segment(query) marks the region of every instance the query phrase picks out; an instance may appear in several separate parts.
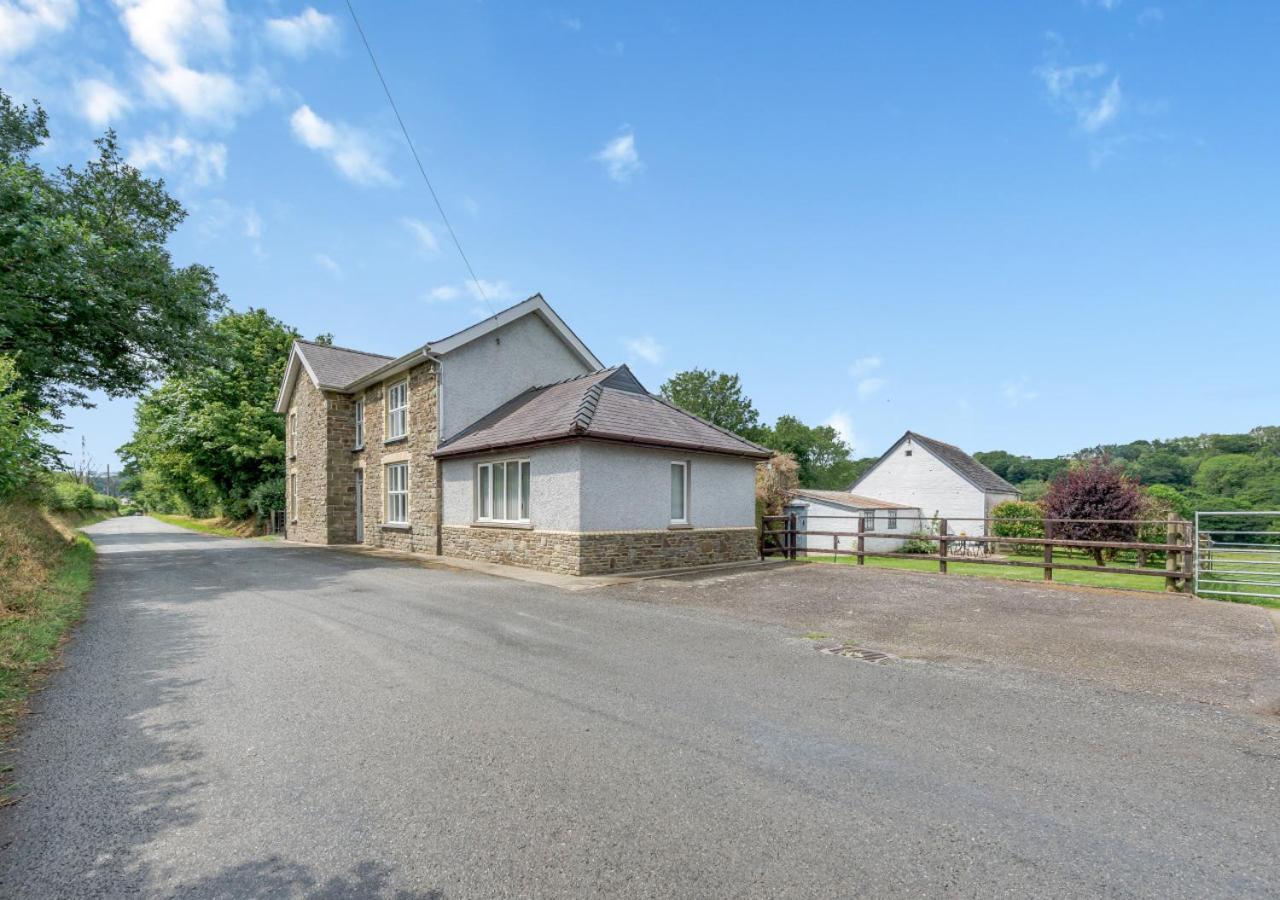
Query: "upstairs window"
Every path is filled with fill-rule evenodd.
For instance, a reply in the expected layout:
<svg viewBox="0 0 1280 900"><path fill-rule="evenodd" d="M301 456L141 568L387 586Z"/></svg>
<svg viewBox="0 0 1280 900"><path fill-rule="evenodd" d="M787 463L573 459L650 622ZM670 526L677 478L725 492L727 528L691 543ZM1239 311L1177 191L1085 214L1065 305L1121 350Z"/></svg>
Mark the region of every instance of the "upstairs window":
<svg viewBox="0 0 1280 900"><path fill-rule="evenodd" d="M364 398L359 398L354 405L354 424L355 432L354 449L361 449L364 445L364 413L365 407Z"/></svg>
<svg viewBox="0 0 1280 900"><path fill-rule="evenodd" d="M290 414L289 440L289 455L296 458L297 452L297 413L294 412Z"/></svg>
<svg viewBox="0 0 1280 900"><path fill-rule="evenodd" d="M386 523L396 525L407 525L409 521L408 514L408 481L409 466L407 462L389 464L385 467Z"/></svg>
<svg viewBox="0 0 1280 900"><path fill-rule="evenodd" d="M477 464L476 481L477 498L476 502L477 520L483 522L528 523L530 516L530 462L526 459Z"/></svg>
<svg viewBox="0 0 1280 900"><path fill-rule="evenodd" d="M392 440L407 436L408 404L408 380L406 379L386 388L386 440Z"/></svg>
<svg viewBox="0 0 1280 900"><path fill-rule="evenodd" d="M684 525L689 523L688 510L688 464L684 462L672 462L670 468L670 520L672 524Z"/></svg>

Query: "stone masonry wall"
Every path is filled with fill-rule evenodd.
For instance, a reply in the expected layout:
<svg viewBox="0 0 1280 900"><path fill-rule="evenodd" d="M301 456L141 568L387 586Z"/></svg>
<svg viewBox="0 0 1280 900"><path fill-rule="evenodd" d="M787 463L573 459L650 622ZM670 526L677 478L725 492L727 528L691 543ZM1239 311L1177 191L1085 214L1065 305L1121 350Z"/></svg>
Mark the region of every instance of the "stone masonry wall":
<svg viewBox="0 0 1280 900"><path fill-rule="evenodd" d="M590 575L643 571L753 560L758 554L756 530L749 528L574 533L477 526L444 526L441 541L443 555L503 564L524 566L563 574Z"/></svg>
<svg viewBox="0 0 1280 900"><path fill-rule="evenodd" d="M286 536L291 540L325 544L328 540L327 490L328 420L326 398L306 376L298 378L285 421L286 435L286 503L292 503L289 477L297 475L297 510L289 506L286 517ZM291 416L297 414L297 431L296 446L291 426Z"/></svg>
<svg viewBox="0 0 1280 900"><path fill-rule="evenodd" d="M354 399L348 395L327 393L327 437L326 458L327 502L326 543L353 543L355 539L355 484L352 455L355 439Z"/></svg>
<svg viewBox="0 0 1280 900"><path fill-rule="evenodd" d="M440 483L438 462L432 457L438 441L438 383L436 363L428 361L410 370L408 437L385 443L384 390L404 378L402 373L364 392L365 405L364 422L365 443L364 450L348 454L347 469L351 470L356 461L364 462L364 541L365 545L435 554L438 548ZM407 453L409 463L409 527L384 526L383 463L389 456L393 459Z"/></svg>

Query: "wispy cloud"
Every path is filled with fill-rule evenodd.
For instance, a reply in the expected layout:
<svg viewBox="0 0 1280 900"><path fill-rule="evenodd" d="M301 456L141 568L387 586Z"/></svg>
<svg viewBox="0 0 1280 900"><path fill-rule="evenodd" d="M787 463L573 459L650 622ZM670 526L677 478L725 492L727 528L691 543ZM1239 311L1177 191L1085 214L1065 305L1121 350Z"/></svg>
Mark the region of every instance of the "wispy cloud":
<svg viewBox="0 0 1280 900"><path fill-rule="evenodd" d="M870 377L862 379L857 383L856 389L859 399L865 399L881 390L887 383L887 379L880 377Z"/></svg>
<svg viewBox="0 0 1280 900"><path fill-rule="evenodd" d="M628 129L622 134L611 140L595 155L594 159L601 163L610 178L619 183L626 183L637 173L643 169L643 164L639 157L636 146L634 133Z"/></svg>
<svg viewBox="0 0 1280 900"><path fill-rule="evenodd" d="M263 220L255 208L249 207L244 214L244 235L249 239L251 252L257 259L265 259L266 255L262 247L261 241L263 233Z"/></svg>
<svg viewBox="0 0 1280 900"><path fill-rule="evenodd" d="M576 32L581 31L583 26L580 18L572 16L566 16L561 18L560 23L565 29Z"/></svg>
<svg viewBox="0 0 1280 900"><path fill-rule="evenodd" d="M1037 400L1040 394L1033 389L1027 376L1023 376L1017 379L1005 382L1001 387L1000 391L1002 396L1010 406L1017 406Z"/></svg>
<svg viewBox="0 0 1280 900"><path fill-rule="evenodd" d="M1035 72L1045 85L1049 97L1055 107L1072 115L1083 132L1093 134L1116 119L1123 101L1119 77L1110 75L1106 64L1100 62L1084 65L1068 65L1048 63L1038 68Z"/></svg>
<svg viewBox="0 0 1280 900"><path fill-rule="evenodd" d="M506 281L489 281L482 278L475 282L469 279L460 283L439 285L426 292L423 297L424 301L430 303L442 303L451 302L466 297L478 302L487 299L492 302L504 302L515 298L515 292Z"/></svg>
<svg viewBox="0 0 1280 900"><path fill-rule="evenodd" d="M849 446L851 452L856 449L857 445L851 417L845 410L834 410L823 423L833 428L844 442Z"/></svg>
<svg viewBox="0 0 1280 900"><path fill-rule="evenodd" d="M852 377L857 378L865 375L877 369L882 365L883 361L879 355L858 358L849 368L849 373Z"/></svg>
<svg viewBox="0 0 1280 900"><path fill-rule="evenodd" d="M665 357L665 348L651 336L645 335L640 337L624 339L623 343L633 360L638 359L653 365L659 365Z"/></svg>
<svg viewBox="0 0 1280 900"><path fill-rule="evenodd" d="M34 46L46 37L66 30L75 19L78 11L76 0L3 0L0 4L0 60L14 56Z"/></svg>
<svg viewBox="0 0 1280 900"><path fill-rule="evenodd" d="M1081 0L1081 4L1086 7L1093 7L1102 9L1108 12L1113 11L1121 5L1122 0Z"/></svg>
<svg viewBox="0 0 1280 900"><path fill-rule="evenodd" d="M396 181L386 168L371 139L361 131L343 123L327 121L315 113L309 106L304 104L296 109L290 118L290 125L296 139L305 146L325 155L339 172L352 182L362 185L393 185Z"/></svg>
<svg viewBox="0 0 1280 900"><path fill-rule="evenodd" d="M313 258L317 265L323 270L337 278L341 278L343 273L341 266L331 257L323 253L316 253Z"/></svg>
<svg viewBox="0 0 1280 900"><path fill-rule="evenodd" d="M439 244L437 238L429 226L425 223L417 219L409 217L403 217L399 220L415 239L423 250L432 254L439 253Z"/></svg>
<svg viewBox="0 0 1280 900"><path fill-rule="evenodd" d="M75 91L81 115L91 124L99 128L107 126L117 121L132 108L132 102L128 96L113 84L103 80L90 78L76 82Z"/></svg>
<svg viewBox="0 0 1280 900"><path fill-rule="evenodd" d="M157 134L150 134L126 146L126 158L130 164L140 169L153 169L165 174L175 175L193 184L203 186L225 178L227 160L227 148L223 143L203 142L181 135L166 136Z"/></svg>
<svg viewBox="0 0 1280 900"><path fill-rule="evenodd" d="M336 19L332 16L318 12L315 8L309 7L296 16L268 19L264 27L268 41L287 53L299 59L304 58L315 50L328 49L336 46L340 33Z"/></svg>
<svg viewBox="0 0 1280 900"><path fill-rule="evenodd" d="M1141 11L1137 17L1137 21L1139 25L1146 26L1158 25L1164 21L1165 15L1162 8L1154 6L1148 6Z"/></svg>

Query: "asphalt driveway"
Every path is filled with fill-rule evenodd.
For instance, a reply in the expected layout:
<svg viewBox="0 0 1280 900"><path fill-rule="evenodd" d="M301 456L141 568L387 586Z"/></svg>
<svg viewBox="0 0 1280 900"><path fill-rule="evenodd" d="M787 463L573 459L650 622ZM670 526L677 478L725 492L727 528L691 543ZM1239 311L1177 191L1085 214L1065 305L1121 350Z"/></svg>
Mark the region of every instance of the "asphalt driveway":
<svg viewBox="0 0 1280 900"><path fill-rule="evenodd" d="M353 555L205 537L139 517L90 528L102 554L88 615L28 720L10 762L23 799L0 812L0 896L24 898L133 895L210 897L763 896L938 895L1222 897L1280 895L1276 809L1280 807L1280 720L1240 710L1004 666L970 667L936 659L869 664L821 654L791 629L679 604L636 603L614 589L582 593Z"/></svg>

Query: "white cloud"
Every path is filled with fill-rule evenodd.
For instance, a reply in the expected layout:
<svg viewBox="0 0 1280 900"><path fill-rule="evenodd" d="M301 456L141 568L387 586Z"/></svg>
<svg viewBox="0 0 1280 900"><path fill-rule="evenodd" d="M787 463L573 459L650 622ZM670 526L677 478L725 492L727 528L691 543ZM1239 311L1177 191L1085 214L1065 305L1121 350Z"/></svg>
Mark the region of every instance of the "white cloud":
<svg viewBox="0 0 1280 900"><path fill-rule="evenodd" d="M576 32L581 31L582 27L582 23L581 19L576 17L566 16L561 19L561 25L568 30Z"/></svg>
<svg viewBox="0 0 1280 900"><path fill-rule="evenodd" d="M115 0L115 4L121 11L121 19L134 47L156 65L167 68L184 66L191 53L220 52L229 47L231 40L230 22L225 0Z"/></svg>
<svg viewBox="0 0 1280 900"><path fill-rule="evenodd" d="M1082 4L1087 7L1095 7L1103 9L1109 12L1117 8L1121 4L1122 0L1081 0Z"/></svg>
<svg viewBox="0 0 1280 900"><path fill-rule="evenodd" d="M394 184L395 180L387 170L371 141L363 132L342 123L332 123L320 117L307 104L297 108L290 118L291 127L296 139L304 145L325 155L340 173L355 183L363 185Z"/></svg>
<svg viewBox="0 0 1280 900"><path fill-rule="evenodd" d="M849 447L852 452L857 446L850 415L845 411L837 410L832 412L823 424L832 427Z"/></svg>
<svg viewBox="0 0 1280 900"><path fill-rule="evenodd" d="M266 23L266 33L269 41L294 57L303 58L313 50L331 48L337 44L339 33L337 22L335 18L309 7L293 18L269 18Z"/></svg>
<svg viewBox="0 0 1280 900"><path fill-rule="evenodd" d="M154 133L130 144L126 154L128 163L140 169L151 168L166 174L176 174L197 185L206 185L224 178L227 164L227 147L221 143L198 141L182 135L166 137Z"/></svg>
<svg viewBox="0 0 1280 900"><path fill-rule="evenodd" d="M865 399L882 389L887 383L887 379L880 377L870 377L859 381L856 388L859 399Z"/></svg>
<svg viewBox="0 0 1280 900"><path fill-rule="evenodd" d="M857 359L849 368L849 374L853 377L857 378L877 369L881 366L883 361L881 357L877 355Z"/></svg>
<svg viewBox="0 0 1280 900"><path fill-rule="evenodd" d="M75 90L81 115L94 126L103 127L111 124L127 113L132 106L130 98L111 83L97 79L85 79L75 83Z"/></svg>
<svg viewBox="0 0 1280 900"><path fill-rule="evenodd" d="M1036 400L1040 394L1030 386L1029 380L1025 375L1015 380L1006 382L1001 386L1001 394L1010 406L1018 406Z"/></svg>
<svg viewBox="0 0 1280 900"><path fill-rule="evenodd" d="M75 18L78 10L76 0L0 0L0 58L13 56L30 48L47 36L66 30Z"/></svg>
<svg viewBox="0 0 1280 900"><path fill-rule="evenodd" d="M636 150L634 133L629 131L609 141L594 158L603 165L610 178L619 183L625 183L644 167Z"/></svg>
<svg viewBox="0 0 1280 900"><path fill-rule="evenodd" d="M439 250L439 243L434 233L426 223L410 217L404 217L399 221L414 237L425 252L436 254Z"/></svg>
<svg viewBox="0 0 1280 900"><path fill-rule="evenodd" d="M1039 67L1035 72L1043 82L1054 105L1074 116L1079 127L1087 133L1093 134L1114 120L1120 111L1123 101L1119 78L1114 76L1107 80L1108 69L1104 63L1081 65L1050 64Z"/></svg>
<svg viewBox="0 0 1280 900"><path fill-rule="evenodd" d="M654 365L660 364L665 356L665 348L661 345L651 336L646 335L641 337L626 339L623 342L631 356Z"/></svg>
<svg viewBox="0 0 1280 900"><path fill-rule="evenodd" d="M341 266L331 257L322 253L316 253L313 258L317 265L324 270L335 277L339 278L343 275Z"/></svg>
<svg viewBox="0 0 1280 900"><path fill-rule="evenodd" d="M244 230L245 236L256 240L262 236L263 224L261 217L254 208L250 207L245 213L244 222Z"/></svg>
<svg viewBox="0 0 1280 900"><path fill-rule="evenodd" d="M232 77L224 73L197 70L184 66L161 68L152 66L145 69L141 77L149 96L155 101L175 106L187 117L204 120L225 120L234 116L241 108L243 99L240 87Z"/></svg>
<svg viewBox="0 0 1280 900"><path fill-rule="evenodd" d="M515 297L515 293L507 281L490 281L483 279L476 281L468 280L456 285L448 284L435 287L426 293L423 298L425 302L432 303L452 302L465 296L479 302L486 300L492 301L509 301ZM489 315L487 309L484 314Z"/></svg>

